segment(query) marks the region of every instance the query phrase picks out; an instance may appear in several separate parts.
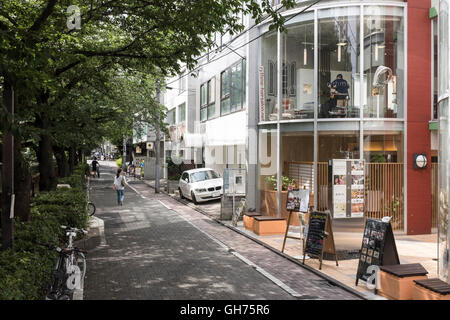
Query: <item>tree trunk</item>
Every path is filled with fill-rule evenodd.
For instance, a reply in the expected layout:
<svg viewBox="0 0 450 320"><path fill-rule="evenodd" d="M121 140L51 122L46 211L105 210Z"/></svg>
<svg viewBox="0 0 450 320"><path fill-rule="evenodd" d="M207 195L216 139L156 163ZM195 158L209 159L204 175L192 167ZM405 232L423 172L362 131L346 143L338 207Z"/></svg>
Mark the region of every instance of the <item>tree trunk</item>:
<svg viewBox="0 0 450 320"><path fill-rule="evenodd" d="M78 163L82 163L83 161L83 152L80 148L78 151Z"/></svg>
<svg viewBox="0 0 450 320"><path fill-rule="evenodd" d="M39 147L38 145L39 150L37 155L39 164L40 179L39 183L40 191L48 191L56 189L57 182L55 169L53 161L53 151L51 139L50 135L45 132L40 135ZM49 120L45 114L37 115L37 123L38 127L46 131L49 127Z"/></svg>
<svg viewBox="0 0 450 320"><path fill-rule="evenodd" d="M69 149L69 171L70 175L73 174L74 169L76 164L75 163L76 154L75 153L75 148L71 147Z"/></svg>
<svg viewBox="0 0 450 320"><path fill-rule="evenodd" d="M64 148L55 146L54 148L53 146L55 157L57 162L58 170L58 175L60 178L67 177L69 174L69 166L67 157Z"/></svg>
<svg viewBox="0 0 450 320"><path fill-rule="evenodd" d="M13 160L12 156L13 152L13 135L5 129L3 133L2 148L2 212L1 216L2 236L2 250L6 250L13 247L13 240L14 236L13 227L13 221L10 217L11 199L13 187ZM13 97L14 93L11 85L5 77L3 84L3 103L9 113L13 113Z"/></svg>
<svg viewBox="0 0 450 320"><path fill-rule="evenodd" d="M15 193L15 216L19 217L20 221L30 221L30 207L31 185L31 175L29 165L24 160L21 150L21 140L19 137L15 137L14 147L15 155L15 169L14 167L15 175L14 187Z"/></svg>

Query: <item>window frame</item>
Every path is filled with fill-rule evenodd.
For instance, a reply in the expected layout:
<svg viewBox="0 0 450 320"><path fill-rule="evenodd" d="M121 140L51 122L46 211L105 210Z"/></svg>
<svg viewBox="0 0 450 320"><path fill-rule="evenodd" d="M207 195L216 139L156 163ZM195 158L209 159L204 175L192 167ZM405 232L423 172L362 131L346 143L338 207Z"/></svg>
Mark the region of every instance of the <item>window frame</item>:
<svg viewBox="0 0 450 320"><path fill-rule="evenodd" d="M209 112L209 108L214 105L215 107L216 98L215 100L216 88L215 77L212 77L207 81L201 84L200 87L200 122L204 122L211 119L215 117L215 108L214 110L214 114L210 114ZM202 89L205 85L206 87L206 101L202 102ZM204 119L201 118L201 114L204 109L206 109L206 118ZM212 88L209 86L213 83Z"/></svg>
<svg viewBox="0 0 450 320"><path fill-rule="evenodd" d="M233 64L224 70L220 74L220 116L224 116L230 114L241 111L245 109L246 89L246 59L244 58ZM241 91L241 99L240 106L233 110L232 109L233 88L232 84L233 74L232 69L241 64L241 70L240 68L241 76L241 82L242 86ZM227 84L229 90L227 94L223 95L223 88L224 84L222 80L224 72L228 72L228 79ZM223 109L223 101L229 99L229 106L230 110L224 114Z"/></svg>
<svg viewBox="0 0 450 320"><path fill-rule="evenodd" d="M187 91L187 78L186 80L187 74L185 74L185 71L183 71L181 72L181 76L178 80L178 95L180 95L186 91Z"/></svg>
<svg viewBox="0 0 450 320"><path fill-rule="evenodd" d="M168 110L166 114L166 120L170 127L171 126L176 124L176 108L174 108L169 110ZM169 121L169 114L172 114L173 112L173 121L171 124Z"/></svg>
<svg viewBox="0 0 450 320"><path fill-rule="evenodd" d="M184 102L180 104L177 107L177 113L178 119L177 123L181 123L186 122L186 102ZM181 120L181 114L180 110L181 112L181 107L184 107L184 118L185 119Z"/></svg>

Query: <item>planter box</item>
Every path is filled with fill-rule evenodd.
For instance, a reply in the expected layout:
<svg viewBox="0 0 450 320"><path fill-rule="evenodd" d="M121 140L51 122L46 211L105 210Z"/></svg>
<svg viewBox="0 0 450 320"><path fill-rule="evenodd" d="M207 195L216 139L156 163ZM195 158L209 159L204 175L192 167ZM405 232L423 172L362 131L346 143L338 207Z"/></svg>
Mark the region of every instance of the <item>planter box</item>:
<svg viewBox="0 0 450 320"><path fill-rule="evenodd" d="M441 280L437 279L428 279L426 280L418 281L414 284L413 291L413 300L450 300L450 285Z"/></svg>
<svg viewBox="0 0 450 320"><path fill-rule="evenodd" d="M414 280L419 280L428 279L427 274L429 273L419 264L407 264L403 265L380 266L380 283L379 294L391 300L413 300L413 294Z"/></svg>
<svg viewBox="0 0 450 320"><path fill-rule="evenodd" d="M382 271L380 271L380 285L379 294L391 300L413 300L413 294L414 280L418 280L427 279L427 276L421 276L401 278Z"/></svg>
<svg viewBox="0 0 450 320"><path fill-rule="evenodd" d="M270 216L277 217L277 191L273 190L264 190L265 208L266 214ZM281 218L287 219L289 212L286 208L287 198L287 191L281 191ZM297 215L292 215L290 225L299 226L300 222L297 217Z"/></svg>
<svg viewBox="0 0 450 320"><path fill-rule="evenodd" d="M248 230L253 231L254 219L254 217L258 216L262 216L261 215L260 213L253 212L251 213L245 213L243 217L243 220L244 228Z"/></svg>
<svg viewBox="0 0 450 320"><path fill-rule="evenodd" d="M258 235L262 236L263 235L280 235L285 233L286 229L286 221L284 218L280 218L268 216L255 216L253 223L253 232Z"/></svg>

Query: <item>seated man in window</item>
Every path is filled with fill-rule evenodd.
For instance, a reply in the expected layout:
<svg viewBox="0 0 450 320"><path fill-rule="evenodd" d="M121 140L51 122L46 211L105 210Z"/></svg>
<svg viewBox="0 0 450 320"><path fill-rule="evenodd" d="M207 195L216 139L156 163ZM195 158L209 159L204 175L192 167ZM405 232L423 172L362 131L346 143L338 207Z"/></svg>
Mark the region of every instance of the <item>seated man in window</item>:
<svg viewBox="0 0 450 320"><path fill-rule="evenodd" d="M349 87L348 82L344 79L343 78L342 74L338 74L336 80L335 80L331 83L330 88L335 90L334 99L336 101L336 105L339 107L345 107L345 116L347 116L347 105L348 91Z"/></svg>

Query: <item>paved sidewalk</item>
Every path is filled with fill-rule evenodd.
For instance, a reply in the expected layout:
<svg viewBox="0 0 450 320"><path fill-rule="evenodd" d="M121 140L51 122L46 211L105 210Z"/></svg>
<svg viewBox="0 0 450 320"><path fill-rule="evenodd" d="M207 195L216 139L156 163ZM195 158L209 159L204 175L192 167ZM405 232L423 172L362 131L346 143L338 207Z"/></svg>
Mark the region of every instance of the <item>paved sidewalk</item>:
<svg viewBox="0 0 450 320"><path fill-rule="evenodd" d="M298 294L299 294L301 299L360 299L360 297L344 289L289 260L281 256L269 249L228 228L165 194L155 194L153 189L142 183L137 183L132 185L136 190L148 199L158 200L168 208L177 213L183 217L195 226L213 237L229 248L258 266L282 282Z"/></svg>
<svg viewBox="0 0 450 320"><path fill-rule="evenodd" d="M104 172L100 178L91 182L91 199L96 203L97 209L92 229L98 229L103 225L99 220L103 220L104 238L97 241L91 240L92 247L88 248L87 269L84 292L84 299L157 299L179 299L196 300L241 299L245 300L264 299L281 299L285 300L296 299L290 293L276 284L252 266L239 259L223 245L214 241L206 234L186 221L180 214L169 209L156 198L149 199L141 197L130 188L126 188L124 206L117 206L114 193L111 188L112 174ZM149 189L146 185L136 182L132 186Z"/></svg>
<svg viewBox="0 0 450 320"><path fill-rule="evenodd" d="M431 278L437 277L437 234L411 236L396 232L395 236L398 253L402 264L415 263L421 263L428 272L428 277ZM355 285L355 278L358 265L358 259L342 260L339 261L339 266L336 266L334 261L330 261L324 260L322 270L319 271L319 261L316 259L306 259L306 265L316 270L323 275L334 279L369 299L385 299L374 294L372 289L368 289L364 282L360 282L358 286ZM259 236L250 231L245 229L241 220L236 228L231 226L231 221L222 221L222 223L270 247L274 250L280 252L283 241L283 235L265 236ZM287 238L285 250L285 254L298 261L302 250L300 241ZM338 236L344 238L348 241L356 242L357 247L361 245L362 234L352 233L342 233ZM211 214L199 206L192 205L188 202L188 206L205 214L212 218L218 218L217 215ZM171 195L173 200L182 205L187 201L181 201L175 196ZM296 231L296 227L290 226L290 234L297 236Z"/></svg>

